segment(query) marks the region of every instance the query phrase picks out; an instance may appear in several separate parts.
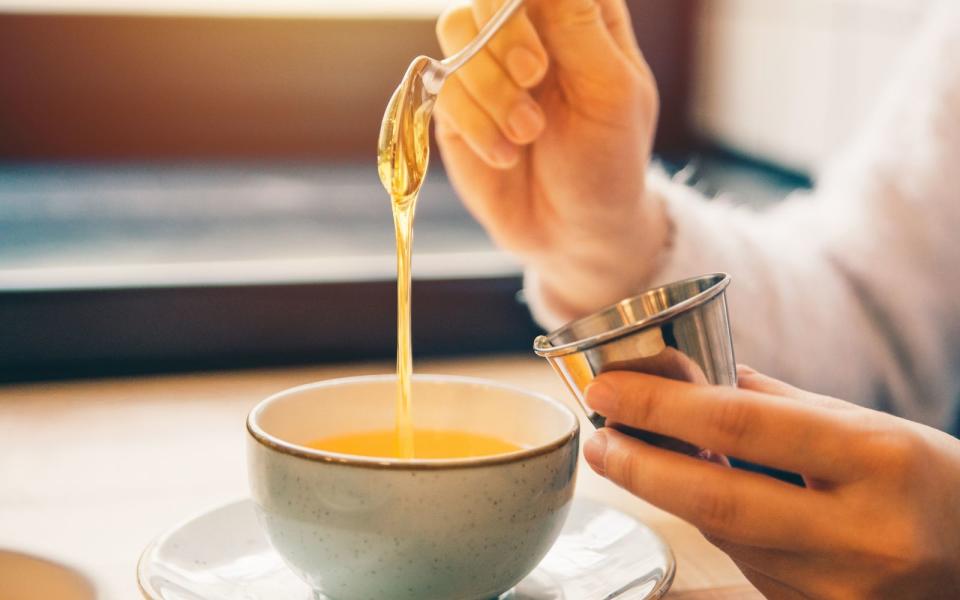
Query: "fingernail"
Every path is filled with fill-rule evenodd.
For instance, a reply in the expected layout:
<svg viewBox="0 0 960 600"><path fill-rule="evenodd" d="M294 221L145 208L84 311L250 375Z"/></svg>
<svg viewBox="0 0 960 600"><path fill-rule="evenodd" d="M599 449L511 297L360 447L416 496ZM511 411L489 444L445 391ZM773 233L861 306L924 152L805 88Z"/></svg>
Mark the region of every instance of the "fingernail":
<svg viewBox="0 0 960 600"><path fill-rule="evenodd" d="M593 410L606 417L617 414L619 399L616 391L611 385L601 380L597 380L588 385L585 391L586 402Z"/></svg>
<svg viewBox="0 0 960 600"><path fill-rule="evenodd" d="M522 143L526 143L534 140L542 131L545 125L545 121L542 112L538 107L528 100L524 100L517 104L509 113L507 123L517 140Z"/></svg>
<svg viewBox="0 0 960 600"><path fill-rule="evenodd" d="M708 449L703 449L698 453L697 458L707 462L727 467L731 466L730 465L729 461L725 455L714 452Z"/></svg>
<svg viewBox="0 0 960 600"><path fill-rule="evenodd" d="M593 470L602 476L605 475L605 457L607 446L607 436L605 432L599 431L590 438L585 444L583 450L584 457Z"/></svg>
<svg viewBox="0 0 960 600"><path fill-rule="evenodd" d="M542 59L533 52L523 47L516 47L509 51L506 58L506 66L511 76L517 84L523 87L531 87L539 83L545 72L545 66Z"/></svg>
<svg viewBox="0 0 960 600"><path fill-rule="evenodd" d="M496 142L490 150L490 159L495 166L503 168L508 168L515 165L519 157L519 150L514 144L505 139Z"/></svg>

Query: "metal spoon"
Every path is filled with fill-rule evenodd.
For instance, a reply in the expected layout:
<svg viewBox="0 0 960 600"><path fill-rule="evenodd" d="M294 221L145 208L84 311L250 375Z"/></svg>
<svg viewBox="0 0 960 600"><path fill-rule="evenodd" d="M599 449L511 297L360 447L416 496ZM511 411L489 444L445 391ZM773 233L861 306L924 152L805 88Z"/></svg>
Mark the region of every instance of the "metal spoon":
<svg viewBox="0 0 960 600"><path fill-rule="evenodd" d="M421 75L425 90L434 95L438 95L445 80L465 64L482 49L523 4L523 0L508 0L483 27L475 38L465 47L458 52L441 61L430 58Z"/></svg>
<svg viewBox="0 0 960 600"><path fill-rule="evenodd" d="M429 145L424 143L419 152L414 148L409 148L400 143L404 136L403 130L426 131L438 96L446 79L464 65L482 49L522 4L524 0L508 0L484 26L473 40L460 51L441 61L425 56L418 56L410 65L400 85L391 97L383 118L378 144L379 173L382 182L391 197L414 198L423 181L429 158Z"/></svg>

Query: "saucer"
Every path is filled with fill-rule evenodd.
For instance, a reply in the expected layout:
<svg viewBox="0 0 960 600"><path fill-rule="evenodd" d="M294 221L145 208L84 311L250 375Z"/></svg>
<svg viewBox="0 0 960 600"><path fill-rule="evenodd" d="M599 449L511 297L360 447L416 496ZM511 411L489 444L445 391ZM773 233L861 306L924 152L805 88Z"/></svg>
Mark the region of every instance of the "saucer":
<svg viewBox="0 0 960 600"><path fill-rule="evenodd" d="M138 564L138 584L147 600L313 600L314 596L309 587L294 575L272 548L260 528L251 499L245 499L208 511L168 531L145 549ZM511 600L641 600L662 598L671 585L675 570L675 562L671 550L656 533L632 517L592 500L576 498L560 537L539 566L513 590L501 598Z"/></svg>

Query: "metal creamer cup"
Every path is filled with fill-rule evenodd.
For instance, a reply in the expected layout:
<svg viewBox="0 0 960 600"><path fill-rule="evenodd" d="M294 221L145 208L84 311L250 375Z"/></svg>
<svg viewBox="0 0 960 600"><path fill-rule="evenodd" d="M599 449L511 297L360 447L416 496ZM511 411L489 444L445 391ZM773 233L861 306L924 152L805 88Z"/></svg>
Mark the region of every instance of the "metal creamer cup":
<svg viewBox="0 0 960 600"><path fill-rule="evenodd" d="M718 273L689 279L653 289L618 303L536 339L534 345L535 352L546 359L563 380L592 423L599 428L606 424L605 416L597 414L585 402L585 390L596 377L609 371L634 371L693 383L732 386L737 384L736 363L725 292L732 280L728 274Z"/></svg>

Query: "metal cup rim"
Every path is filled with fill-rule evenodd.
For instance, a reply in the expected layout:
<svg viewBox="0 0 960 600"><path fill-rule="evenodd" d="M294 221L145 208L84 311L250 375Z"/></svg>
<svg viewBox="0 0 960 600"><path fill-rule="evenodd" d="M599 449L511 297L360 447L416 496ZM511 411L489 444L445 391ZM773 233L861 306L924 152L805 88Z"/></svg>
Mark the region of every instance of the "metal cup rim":
<svg viewBox="0 0 960 600"><path fill-rule="evenodd" d="M647 290L640 294L610 305L592 314L576 320L545 335L538 336L534 342L534 350L537 355L546 358L555 358L585 351L649 327L661 324L702 305L723 293L733 280L729 274L721 272L689 278ZM720 279L717 283L705 290L662 311L633 323L586 338L557 346L553 346L550 339L572 328L585 321L596 317L657 290L698 281L706 279Z"/></svg>

